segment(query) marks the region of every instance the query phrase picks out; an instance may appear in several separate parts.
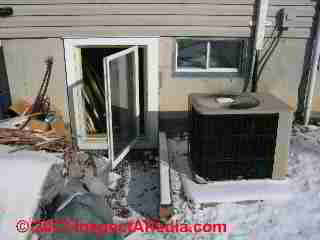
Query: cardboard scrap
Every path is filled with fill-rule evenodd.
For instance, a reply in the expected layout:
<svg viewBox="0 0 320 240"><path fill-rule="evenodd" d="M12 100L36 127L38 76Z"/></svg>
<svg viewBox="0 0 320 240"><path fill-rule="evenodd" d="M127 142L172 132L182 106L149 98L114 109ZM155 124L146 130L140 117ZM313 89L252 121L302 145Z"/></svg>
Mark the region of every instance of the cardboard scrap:
<svg viewBox="0 0 320 240"><path fill-rule="evenodd" d="M29 101L25 99L22 99L18 101L8 108L12 111L21 116L22 115L23 115L31 109L32 105L32 102L30 105L30 101Z"/></svg>
<svg viewBox="0 0 320 240"><path fill-rule="evenodd" d="M43 132L49 131L51 127L50 128L50 124L46 123L46 122L35 119L31 119L28 124L27 127L31 129L31 130Z"/></svg>

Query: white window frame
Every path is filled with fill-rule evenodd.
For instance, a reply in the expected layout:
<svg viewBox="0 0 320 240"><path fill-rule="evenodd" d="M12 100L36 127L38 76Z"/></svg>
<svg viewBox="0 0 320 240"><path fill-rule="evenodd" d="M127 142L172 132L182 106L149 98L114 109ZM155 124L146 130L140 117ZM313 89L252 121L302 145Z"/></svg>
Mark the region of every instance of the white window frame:
<svg viewBox="0 0 320 240"><path fill-rule="evenodd" d="M176 43L175 41L176 46L175 53L175 71L178 73L230 73L237 73L241 72L242 63L240 61L238 67L239 68L210 68L210 56L211 48L210 41L238 41L240 42L245 40L241 39L233 39L235 38L227 39L207 38L176 38ZM202 40L207 41L206 60L206 68L188 68L178 67L178 40L182 40L183 39ZM243 56L243 47L242 45L241 54L242 54L240 57L242 60Z"/></svg>

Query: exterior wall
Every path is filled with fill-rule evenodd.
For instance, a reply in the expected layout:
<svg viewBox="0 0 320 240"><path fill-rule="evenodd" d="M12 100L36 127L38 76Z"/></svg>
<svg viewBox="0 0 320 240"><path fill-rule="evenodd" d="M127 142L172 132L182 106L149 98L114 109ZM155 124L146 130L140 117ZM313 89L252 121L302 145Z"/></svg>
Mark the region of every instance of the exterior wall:
<svg viewBox="0 0 320 240"><path fill-rule="evenodd" d="M232 92L241 92L244 83L244 79L240 77L216 77L213 75L205 77L175 76L173 71L175 44L174 38L167 37L160 40L160 73L161 78L160 99L160 110L164 112L175 112L186 111L188 106L187 97L190 93L209 93ZM294 109L296 108L298 91L302 75L306 46L309 39L291 38L283 38L270 59L263 72L259 85L258 91L265 92L270 92L290 105ZM320 111L320 75L319 73L313 103L313 111ZM168 116L168 114L163 114L163 116Z"/></svg>
<svg viewBox="0 0 320 240"><path fill-rule="evenodd" d="M0 7L12 7L14 15L0 20L0 38L64 37L99 37L122 36L204 36L208 35L221 36L250 36L254 22L254 17L256 0L120 0L97 0L93 1L87 0L0 0ZM272 26L276 22L275 17L278 11L284 7L289 14L290 24L300 27L290 29L284 34L288 37L303 37L310 34L309 28L314 13L313 2L309 0L270 0L271 5L268 14L268 19L270 26L267 30L267 34L270 34Z"/></svg>
<svg viewBox="0 0 320 240"><path fill-rule="evenodd" d="M295 110L297 106L297 102L298 90L301 80L303 70L304 58L306 51L306 47L308 43L308 39L282 39L278 47L275 51L265 69L262 75L261 79L259 83L259 91L269 92L277 96L290 105ZM312 111L320 111L320 74L318 74L316 86L314 93L315 93L313 100Z"/></svg>
<svg viewBox="0 0 320 240"><path fill-rule="evenodd" d="M221 77L217 77L214 73L203 76L187 73L183 75L176 75L174 71L175 59L175 38L169 37L161 37L160 40L160 112L183 112L188 110L188 95L192 93L216 93L228 91L233 92L238 92L242 89L244 81L242 78L229 76Z"/></svg>
<svg viewBox="0 0 320 240"><path fill-rule="evenodd" d="M316 14L314 4L310 1L295 1L291 0L281 1L275 1L271 0L268 12L268 21L274 23L274 18L280 9L284 9L284 12L287 16L288 21L284 21L284 25L289 29L285 31L279 45L267 64L260 81L258 91L263 91L270 92L282 99L295 109L297 104L297 98L299 85L301 80L308 39L311 35L311 29L313 22L313 16ZM187 96L191 93L241 92L244 82L242 77L231 77L226 76L222 77L214 74L207 75L206 77L188 76L178 76L173 73L175 47L174 42L174 38L166 37L161 38L160 67L161 76L160 103L160 108L163 118L170 118L170 114L173 118L180 117L175 112L183 112L187 110ZM320 99L317 93L314 99L314 109L320 109ZM269 37L272 26L268 27L266 36ZM211 32L207 37L216 37L215 32ZM234 37L242 37L235 34ZM318 84L318 89L320 88L320 84Z"/></svg>
<svg viewBox="0 0 320 240"><path fill-rule="evenodd" d="M48 57L53 56L53 68L48 90L48 94L51 99L51 103L67 118L67 104L66 81L63 41L60 39L16 39L14 40L4 40L2 41L6 66L11 92L12 102L14 103L24 97L29 96L33 97L37 95L46 70L46 66L45 62Z"/></svg>
<svg viewBox="0 0 320 240"><path fill-rule="evenodd" d="M0 39L25 38L46 38L51 37L55 39L11 40L5 40L4 45L10 86L12 90L13 100L26 95L33 95L36 90L30 82L38 83L42 78L44 66L44 60L48 55L52 55L56 58L54 77L60 79L52 81L59 83L51 87L50 92L57 100L60 106L64 106L66 92L61 92L64 87L65 77L63 51L58 50L64 47L60 38L79 37L161 36L160 45L160 75L161 79L160 100L160 111L165 112L181 112L187 110L187 96L192 92L207 92L218 93L224 91L239 92L243 86L244 79L237 77L224 77L211 75L205 76L178 76L173 73L174 47L174 36L238 37L251 37L253 26L256 0L121 0L96 0L93 5L91 0L0 0L0 7L8 6L12 7L14 12L13 16L0 19ZM288 20L284 24L290 28L284 34L282 41L265 69L259 85L259 91L270 91L295 108L298 88L300 82L303 60L307 38L310 38L310 30L315 12L315 2L310 0L270 0L268 19L267 36L269 36L276 21L276 16L280 9L284 10ZM314 105L316 110L320 104L320 97L315 97ZM24 79L24 85L15 79Z"/></svg>
<svg viewBox="0 0 320 240"><path fill-rule="evenodd" d="M99 0L95 1L85 0L31 0L27 1L21 0L0 0L0 7L5 6L12 6L14 13L12 17L4 18L0 22L0 38L53 37L103 37L126 36L145 36L206 35L211 32L214 32L220 36L227 35L234 35L249 36L251 32L250 26L254 12L254 8L255 0L213 0L120 0Z"/></svg>
<svg viewBox="0 0 320 240"><path fill-rule="evenodd" d="M269 92L277 96L289 104L292 108L296 109L297 105L297 98L299 85L301 80L304 62L305 50L306 52L307 39L287 39L283 38L280 42L277 48L270 59L265 68L261 78L258 84L259 88L258 91L262 91Z"/></svg>
<svg viewBox="0 0 320 240"><path fill-rule="evenodd" d="M53 56L54 60L52 80L49 89L49 93L55 105L59 106L59 110L63 112L66 111L65 71L63 51L63 43L61 39L20 39L18 40L4 40L3 45L9 81L13 102L24 96L34 96L37 92L45 70L45 59L49 56ZM160 111L165 112L179 112L187 110L187 96L191 93L216 93L228 91L233 92L240 92L243 86L244 79L237 77L215 77L209 76L205 77L187 76L175 76L174 69L175 41L173 37L160 37ZM271 92L286 102L292 107L296 108L298 89L301 79L305 50L307 39L293 39L283 38L266 67L259 84L259 91ZM318 80L313 103L313 111L320 111L320 75L318 75Z"/></svg>

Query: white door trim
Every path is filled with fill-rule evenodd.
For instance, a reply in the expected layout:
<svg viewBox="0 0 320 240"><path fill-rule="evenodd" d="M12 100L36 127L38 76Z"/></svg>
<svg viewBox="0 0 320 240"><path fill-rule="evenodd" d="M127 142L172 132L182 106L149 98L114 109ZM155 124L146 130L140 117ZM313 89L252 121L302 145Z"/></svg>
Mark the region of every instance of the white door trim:
<svg viewBox="0 0 320 240"><path fill-rule="evenodd" d="M67 80L67 85L71 85L77 81L73 68L74 62L73 57L74 50L78 48L92 47L97 46L97 47L110 46L119 46L123 45L130 46L142 46L146 47L147 51L146 63L147 67L145 94L145 123L146 141L142 143L148 147L157 148L158 146L158 124L159 102L159 37L117 37L115 38L76 38L70 39L71 38L64 39L65 56Z"/></svg>

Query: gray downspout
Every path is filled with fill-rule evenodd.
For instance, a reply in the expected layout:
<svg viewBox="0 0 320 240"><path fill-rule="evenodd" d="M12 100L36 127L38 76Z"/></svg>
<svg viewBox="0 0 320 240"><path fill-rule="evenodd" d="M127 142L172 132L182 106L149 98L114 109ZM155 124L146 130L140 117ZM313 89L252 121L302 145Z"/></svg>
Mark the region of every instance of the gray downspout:
<svg viewBox="0 0 320 240"><path fill-rule="evenodd" d="M309 82L306 93L306 105L304 111L304 125L308 125L309 124L312 107L312 102L314 94L314 91L316 83L318 69L320 53L320 23L319 10L319 6L317 6L317 17L316 36L313 45L312 52L311 69L309 72L308 76Z"/></svg>
<svg viewBox="0 0 320 240"><path fill-rule="evenodd" d="M259 57L260 53L263 48L264 39L265 35L265 28L266 22L269 3L269 0L257 0L258 7L257 10L257 20L255 26L256 26L254 40L254 47L253 54L249 76L249 79L247 85L242 91L246 91L250 83L252 84L254 77L254 69L257 61L259 61Z"/></svg>

